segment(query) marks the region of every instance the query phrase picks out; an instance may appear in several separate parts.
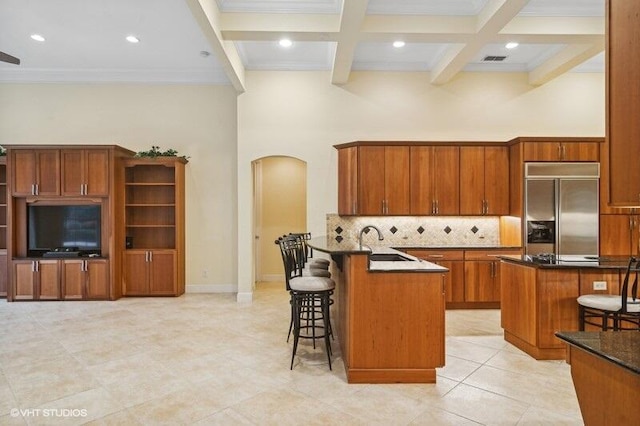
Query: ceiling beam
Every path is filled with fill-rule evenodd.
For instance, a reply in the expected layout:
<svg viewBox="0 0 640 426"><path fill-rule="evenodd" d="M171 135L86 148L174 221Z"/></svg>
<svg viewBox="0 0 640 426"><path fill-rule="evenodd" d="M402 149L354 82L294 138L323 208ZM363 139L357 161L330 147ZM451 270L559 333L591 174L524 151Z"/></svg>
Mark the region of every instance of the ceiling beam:
<svg viewBox="0 0 640 426"><path fill-rule="evenodd" d="M480 50L485 45L492 42L497 34L513 19L528 2L530 0L489 0L477 18L477 28L475 36L464 46L452 46L438 64L436 64L431 72L431 82L434 84L443 84L447 82L463 69Z"/></svg>
<svg viewBox="0 0 640 426"><path fill-rule="evenodd" d="M555 55L533 70L529 74L529 83L532 85L542 85L568 71L604 50L604 40L598 44L589 44L585 45L581 44L567 46Z"/></svg>
<svg viewBox="0 0 640 426"><path fill-rule="evenodd" d="M360 39L359 35L364 21L369 0L350 0L343 2L343 7L340 19L340 26L334 59L331 80L332 84L343 84L347 82L350 74L355 50Z"/></svg>
<svg viewBox="0 0 640 426"><path fill-rule="evenodd" d="M209 43L213 52L222 66L227 77L238 93L243 93L245 90L245 80L244 76L245 70L237 50L232 41L225 41L220 30L220 12L215 0L185 0L191 11L195 19Z"/></svg>

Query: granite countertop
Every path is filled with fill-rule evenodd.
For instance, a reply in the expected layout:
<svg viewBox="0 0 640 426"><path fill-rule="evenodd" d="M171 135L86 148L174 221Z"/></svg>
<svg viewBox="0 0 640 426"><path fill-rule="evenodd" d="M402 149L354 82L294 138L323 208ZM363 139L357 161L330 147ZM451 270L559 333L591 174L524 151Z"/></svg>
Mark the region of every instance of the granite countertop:
<svg viewBox="0 0 640 426"><path fill-rule="evenodd" d="M640 374L640 332L636 331L617 331L595 332L565 332L561 331L556 333L557 337L566 342L627 369L637 374Z"/></svg>
<svg viewBox="0 0 640 426"><path fill-rule="evenodd" d="M561 256L551 259L538 259L534 256L526 255L504 255L499 257L501 260L542 269L580 269L584 268L591 269L615 269L624 270L628 267L629 256Z"/></svg>
<svg viewBox="0 0 640 426"><path fill-rule="evenodd" d="M375 246L371 248L367 246L360 248L358 243L352 243L344 242L340 243L328 241L326 237L316 237L308 241L308 246L316 250L334 255L355 254L371 255L372 254L387 254L398 255L407 259L406 261L378 261L370 260L368 270L371 272L448 272L447 268L394 249L389 247L381 247Z"/></svg>

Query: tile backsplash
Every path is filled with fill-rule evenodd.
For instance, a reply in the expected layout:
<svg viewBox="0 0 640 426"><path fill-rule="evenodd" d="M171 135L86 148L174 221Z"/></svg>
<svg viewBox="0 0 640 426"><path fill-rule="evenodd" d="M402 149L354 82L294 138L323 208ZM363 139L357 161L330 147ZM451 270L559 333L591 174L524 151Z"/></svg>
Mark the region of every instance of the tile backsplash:
<svg viewBox="0 0 640 426"><path fill-rule="evenodd" d="M343 241L357 242L360 230L367 225L373 225L380 229L385 241L378 241L377 231L371 229L363 238L363 242L367 245L402 246L495 246L500 244L500 223L498 217L472 216L445 216L441 217L427 216L340 216L336 214L327 214L327 237L339 243Z"/></svg>

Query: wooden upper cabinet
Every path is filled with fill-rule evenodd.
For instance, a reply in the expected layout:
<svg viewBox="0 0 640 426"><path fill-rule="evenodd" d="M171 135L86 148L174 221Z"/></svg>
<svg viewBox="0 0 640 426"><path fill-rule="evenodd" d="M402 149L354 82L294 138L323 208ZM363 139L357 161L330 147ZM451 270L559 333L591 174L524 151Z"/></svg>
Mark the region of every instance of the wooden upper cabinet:
<svg viewBox="0 0 640 426"><path fill-rule="evenodd" d="M13 196L46 196L59 195L60 191L60 151L52 149L34 150L14 150L12 153L12 181L11 190Z"/></svg>
<svg viewBox="0 0 640 426"><path fill-rule="evenodd" d="M606 63L605 67L606 77L606 106L607 110L606 121L607 142L609 146L609 204L613 206L640 206L640 168L637 163L640 156L640 121L638 114L640 107L640 57L637 53L640 49L640 26L637 21L640 14L640 1L618 1L606 0Z"/></svg>
<svg viewBox="0 0 640 426"><path fill-rule="evenodd" d="M70 149L61 151L62 175L62 196L107 196L109 193L109 150L105 149Z"/></svg>
<svg viewBox="0 0 640 426"><path fill-rule="evenodd" d="M358 147L354 146L345 148L338 149L338 215L356 215L358 212L357 208L358 178Z"/></svg>
<svg viewBox="0 0 640 426"><path fill-rule="evenodd" d="M572 161L580 162L585 161L599 161L599 157L600 143L587 141L583 142L575 141L528 141L523 143L523 161L549 161L553 162Z"/></svg>
<svg viewBox="0 0 640 426"><path fill-rule="evenodd" d="M409 146L359 146L358 151L358 189L357 206L358 214L365 215L401 215L410 214L409 168Z"/></svg>
<svg viewBox="0 0 640 426"><path fill-rule="evenodd" d="M411 215L459 215L459 147L455 146L450 147L442 146L412 146L410 150L410 171Z"/></svg>
<svg viewBox="0 0 640 426"><path fill-rule="evenodd" d="M460 148L460 215L504 215L509 214L509 152L507 147L489 146L480 146L476 147L464 146Z"/></svg>
<svg viewBox="0 0 640 426"><path fill-rule="evenodd" d="M634 255L638 255L640 247L640 216L634 213L630 214L604 214L600 216L600 226L599 230L600 234L599 239L601 255L621 255L625 256Z"/></svg>

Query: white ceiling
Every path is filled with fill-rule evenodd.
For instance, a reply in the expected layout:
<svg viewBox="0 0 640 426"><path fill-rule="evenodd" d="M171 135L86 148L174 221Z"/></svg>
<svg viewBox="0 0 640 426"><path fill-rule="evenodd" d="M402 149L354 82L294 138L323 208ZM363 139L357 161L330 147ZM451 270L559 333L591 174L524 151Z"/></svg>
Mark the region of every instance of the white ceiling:
<svg viewBox="0 0 640 426"><path fill-rule="evenodd" d="M604 0L343 0L287 0L0 0L0 50L21 59L20 66L0 62L0 82L120 82L232 84L239 92L244 91L244 70L327 70L334 84L347 83L351 71L374 70L428 72L432 83L444 84L461 71L526 72L532 85L543 84L565 72L602 72L604 60ZM281 48L277 42L282 36L293 40L292 48ZM503 62L485 62L485 56L507 56ZM131 34L138 36L141 43L131 45L124 38ZM509 40L521 43L516 49L508 50L504 46ZM38 43L29 37L36 32L47 40ZM396 40L406 41L404 48L395 48L390 44Z"/></svg>

